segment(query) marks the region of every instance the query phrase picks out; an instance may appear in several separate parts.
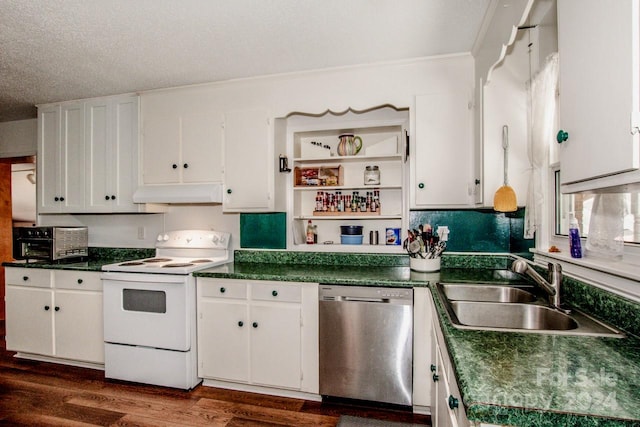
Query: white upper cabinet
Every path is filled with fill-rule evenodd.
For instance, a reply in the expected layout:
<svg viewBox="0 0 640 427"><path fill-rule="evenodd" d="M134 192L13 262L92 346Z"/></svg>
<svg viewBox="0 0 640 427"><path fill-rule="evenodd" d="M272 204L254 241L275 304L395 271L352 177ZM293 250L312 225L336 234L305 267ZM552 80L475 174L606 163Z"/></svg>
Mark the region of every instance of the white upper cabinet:
<svg viewBox="0 0 640 427"><path fill-rule="evenodd" d="M225 113L224 126L224 170L223 174L224 188L223 210L229 212L273 211L274 207L274 173L273 128L266 109L249 109L248 110L232 111Z"/></svg>
<svg viewBox="0 0 640 427"><path fill-rule="evenodd" d="M137 206L132 201L133 192L137 186L138 160L138 96L124 96L122 97L92 100L85 103L86 123L86 137L87 175L85 207L86 212L131 212L136 210Z"/></svg>
<svg viewBox="0 0 640 427"><path fill-rule="evenodd" d="M566 133L566 140L561 143L559 149L562 184L574 184L569 186L563 186L563 191L589 190L640 181L640 173L636 172L640 165L639 141L640 111L639 102L640 94L639 45L640 7L637 0L558 0L558 43L560 66L559 84L560 116L560 129Z"/></svg>
<svg viewBox="0 0 640 427"><path fill-rule="evenodd" d="M84 102L73 102L69 103L47 106L40 108L38 114L38 158L37 162L38 170L38 213L80 212L84 206L85 147L84 142Z"/></svg>
<svg viewBox="0 0 640 427"><path fill-rule="evenodd" d="M438 207L461 207L474 205L475 181L474 154L476 149L472 132L472 115L470 94L463 91L452 90L416 96L415 103L415 137L412 141L413 155L411 162L412 171L410 187L411 207L415 209Z"/></svg>
<svg viewBox="0 0 640 427"><path fill-rule="evenodd" d="M187 96L177 92L144 94L142 99L143 153L143 171L142 178L143 184L181 184L221 182L222 113L201 106L197 103L188 103Z"/></svg>
<svg viewBox="0 0 640 427"><path fill-rule="evenodd" d="M74 101L42 106L38 110L38 213L42 213L136 212L144 210L146 206L133 203L132 194L138 182L138 97L133 95L123 96Z"/></svg>

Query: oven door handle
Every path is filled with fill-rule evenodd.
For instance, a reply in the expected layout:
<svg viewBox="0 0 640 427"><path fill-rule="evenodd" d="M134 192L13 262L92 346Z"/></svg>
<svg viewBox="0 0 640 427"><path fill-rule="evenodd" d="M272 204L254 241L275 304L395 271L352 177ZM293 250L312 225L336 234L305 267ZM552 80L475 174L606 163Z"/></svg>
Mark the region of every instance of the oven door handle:
<svg viewBox="0 0 640 427"><path fill-rule="evenodd" d="M190 275L152 274L154 273L136 273L106 272L102 272L101 278L104 284L109 281L126 282L132 282L137 283L144 282L148 283L151 282L167 284L184 284Z"/></svg>

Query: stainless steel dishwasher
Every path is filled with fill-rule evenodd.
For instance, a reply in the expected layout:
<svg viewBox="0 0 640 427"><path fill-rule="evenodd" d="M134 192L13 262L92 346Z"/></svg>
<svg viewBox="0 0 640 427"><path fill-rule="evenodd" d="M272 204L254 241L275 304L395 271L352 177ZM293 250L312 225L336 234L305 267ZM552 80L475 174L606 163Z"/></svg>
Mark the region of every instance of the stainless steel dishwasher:
<svg viewBox="0 0 640 427"><path fill-rule="evenodd" d="M336 397L408 405L412 405L413 303L413 290L402 288L321 285L319 293L319 335L320 395L327 397Z"/></svg>

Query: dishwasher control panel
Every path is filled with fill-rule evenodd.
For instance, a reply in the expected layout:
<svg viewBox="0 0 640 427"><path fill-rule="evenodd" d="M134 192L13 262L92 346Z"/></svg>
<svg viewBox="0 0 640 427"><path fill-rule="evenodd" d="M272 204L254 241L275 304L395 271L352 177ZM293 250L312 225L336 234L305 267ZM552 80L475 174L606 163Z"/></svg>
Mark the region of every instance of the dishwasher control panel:
<svg viewBox="0 0 640 427"><path fill-rule="evenodd" d="M405 304L413 302L413 289L407 288L394 288L367 286L333 285L328 285L320 284L319 295L320 301L353 301L376 302L401 302Z"/></svg>

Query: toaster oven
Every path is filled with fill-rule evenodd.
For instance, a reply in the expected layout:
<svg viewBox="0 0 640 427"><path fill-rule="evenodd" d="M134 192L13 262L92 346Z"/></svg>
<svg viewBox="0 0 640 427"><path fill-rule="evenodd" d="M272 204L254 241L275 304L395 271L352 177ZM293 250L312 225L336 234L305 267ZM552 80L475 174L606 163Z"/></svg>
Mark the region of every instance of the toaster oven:
<svg viewBox="0 0 640 427"><path fill-rule="evenodd" d="M17 227L13 229L13 257L17 260L25 260L29 261L34 260L56 262L63 261L80 260L88 258L88 227L48 226L37 226L35 227Z"/></svg>

